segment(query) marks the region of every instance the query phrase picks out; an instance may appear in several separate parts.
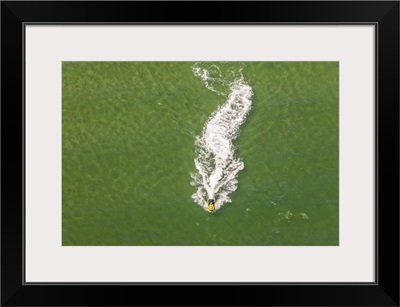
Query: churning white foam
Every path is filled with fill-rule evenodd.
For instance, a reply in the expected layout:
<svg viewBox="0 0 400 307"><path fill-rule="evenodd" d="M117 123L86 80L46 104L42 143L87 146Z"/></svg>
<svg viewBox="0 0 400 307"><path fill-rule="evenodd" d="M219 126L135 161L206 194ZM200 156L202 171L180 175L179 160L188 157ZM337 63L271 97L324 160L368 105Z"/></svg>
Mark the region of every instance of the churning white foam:
<svg viewBox="0 0 400 307"><path fill-rule="evenodd" d="M208 199L215 199L215 210L220 209L222 205L231 201L229 194L236 190L238 182L237 177L238 172L244 168L244 164L239 158L235 156L234 147L232 141L237 137L240 126L244 123L252 105L251 99L253 94L252 89L244 80L243 76L241 75L228 84L229 93L226 102L215 111L206 122L201 136L197 136L195 141L197 158L194 160L198 173L192 173L192 185L197 187L197 192L192 195L194 201L208 211L207 207L208 203ZM216 90L213 84L217 79L210 77L209 71L202 67L195 65L193 69L194 74L202 79L207 88L220 95L225 95L222 91ZM218 79L225 84L229 83L226 79L222 79L221 72Z"/></svg>

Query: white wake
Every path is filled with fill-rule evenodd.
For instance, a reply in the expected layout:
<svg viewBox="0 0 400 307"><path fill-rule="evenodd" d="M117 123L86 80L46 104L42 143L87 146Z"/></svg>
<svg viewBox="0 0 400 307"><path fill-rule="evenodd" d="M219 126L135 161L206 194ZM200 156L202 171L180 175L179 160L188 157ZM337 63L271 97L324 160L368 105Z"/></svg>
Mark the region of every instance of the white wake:
<svg viewBox="0 0 400 307"><path fill-rule="evenodd" d="M195 202L201 206L207 211L208 199L215 199L215 210L220 209L222 205L231 201L229 194L236 190L238 182L237 177L238 172L244 168L244 164L239 158L235 156L234 147L232 141L237 137L240 126L244 123L252 105L251 99L253 94L252 88L245 81L241 74L230 82L219 72L215 78L207 69L196 64L193 68L193 73L202 79L207 88L220 95L227 96L222 90L226 84L228 94L226 102L222 105L210 116L205 125L201 136L197 136L195 142L197 156L194 161L198 172L190 174L193 180L191 184L197 188L197 192L191 195ZM216 89L215 84L220 85L220 89Z"/></svg>

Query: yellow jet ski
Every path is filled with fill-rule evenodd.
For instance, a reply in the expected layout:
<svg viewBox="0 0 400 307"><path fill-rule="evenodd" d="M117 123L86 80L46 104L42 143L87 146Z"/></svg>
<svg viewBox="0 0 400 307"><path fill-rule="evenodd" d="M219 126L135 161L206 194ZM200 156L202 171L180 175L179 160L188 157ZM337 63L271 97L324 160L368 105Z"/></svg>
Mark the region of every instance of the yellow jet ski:
<svg viewBox="0 0 400 307"><path fill-rule="evenodd" d="M215 203L214 199L209 199L208 202L208 209L211 213L212 212L215 210Z"/></svg>

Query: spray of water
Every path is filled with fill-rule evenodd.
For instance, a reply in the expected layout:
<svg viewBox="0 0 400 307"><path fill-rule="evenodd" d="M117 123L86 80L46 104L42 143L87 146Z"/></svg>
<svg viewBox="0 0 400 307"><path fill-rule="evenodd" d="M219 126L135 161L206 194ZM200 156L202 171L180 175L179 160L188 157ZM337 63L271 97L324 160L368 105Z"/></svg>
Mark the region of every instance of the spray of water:
<svg viewBox="0 0 400 307"><path fill-rule="evenodd" d="M215 210L220 209L222 205L231 201L229 194L237 189L237 173L244 168L244 163L239 158L235 156L234 147L232 142L238 135L240 126L244 123L252 105L251 99L253 94L252 89L245 81L241 72L237 73L233 72L229 74L230 78L223 76L219 68L215 65L212 66L213 70L209 70L203 67L199 64L194 64L193 69L194 75L201 78L206 87L217 94L227 97L226 102L217 109L208 119L203 128L202 134L196 137L195 143L196 147L196 157L194 161L198 172L190 174L193 180L191 184L198 189L192 196L195 202L207 211L208 199L215 199Z"/></svg>

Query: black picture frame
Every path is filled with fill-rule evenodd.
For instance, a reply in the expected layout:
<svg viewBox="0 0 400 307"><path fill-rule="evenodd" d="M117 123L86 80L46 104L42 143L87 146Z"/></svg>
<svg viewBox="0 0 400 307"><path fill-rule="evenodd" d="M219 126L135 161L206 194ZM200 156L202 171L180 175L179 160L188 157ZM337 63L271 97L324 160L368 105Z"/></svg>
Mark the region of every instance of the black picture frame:
<svg viewBox="0 0 400 307"><path fill-rule="evenodd" d="M223 306L399 306L399 1L245 1L191 1L185 2L121 1L1 1L1 203L1 306ZM47 24L87 23L91 24L114 23L161 23L170 24L207 23L232 25L241 24L366 24L376 25L376 129L375 133L376 175L376 282L364 284L340 283L303 284L269 283L238 283L226 284L210 283L164 284L160 283L138 284L25 284L24 279L24 234L25 171L24 90L24 25L31 22Z"/></svg>

